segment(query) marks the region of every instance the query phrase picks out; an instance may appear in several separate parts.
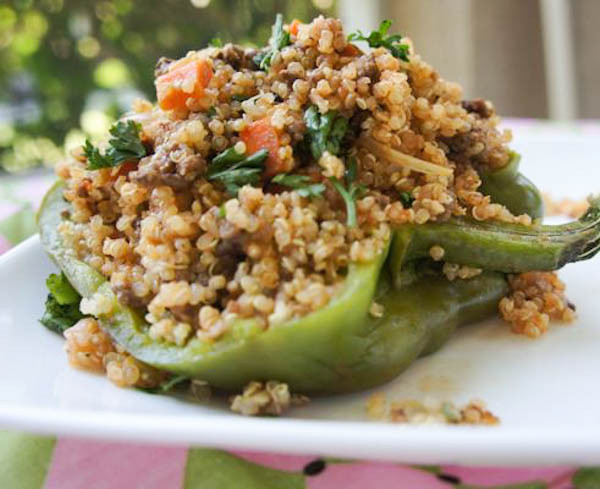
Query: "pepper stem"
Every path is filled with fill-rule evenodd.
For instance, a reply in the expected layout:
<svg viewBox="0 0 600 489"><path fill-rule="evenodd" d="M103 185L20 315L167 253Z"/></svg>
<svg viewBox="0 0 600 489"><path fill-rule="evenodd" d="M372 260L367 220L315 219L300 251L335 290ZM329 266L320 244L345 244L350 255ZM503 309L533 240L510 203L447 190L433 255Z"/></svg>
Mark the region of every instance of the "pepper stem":
<svg viewBox="0 0 600 489"><path fill-rule="evenodd" d="M409 261L429 257L429 251L433 245L441 246L444 250L443 260L447 262L509 273L516 273L534 270L556 270L568 263L590 259L600 251L600 196L589 198L590 206L588 210L579 220L561 225L545 225L525 226L494 222L481 222L463 218L452 219L446 222L404 226L396 230L391 253L392 268L397 272Z"/></svg>

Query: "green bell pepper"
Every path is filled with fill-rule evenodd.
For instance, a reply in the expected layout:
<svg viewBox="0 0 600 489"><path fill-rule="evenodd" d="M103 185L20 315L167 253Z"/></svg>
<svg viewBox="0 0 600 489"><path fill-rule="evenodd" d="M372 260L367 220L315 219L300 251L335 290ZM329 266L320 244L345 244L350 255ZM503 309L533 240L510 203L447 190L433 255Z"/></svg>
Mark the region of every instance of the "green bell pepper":
<svg viewBox="0 0 600 489"><path fill-rule="evenodd" d="M499 300L506 292L506 283L502 274L486 273L471 280L451 283L439 276L422 276L411 288L399 291L389 287L383 267L386 252L370 263L350 266L341 292L323 309L265 330L252 320L240 320L221 338L209 344L193 337L184 347L150 339L148 326L134 310L120 303L104 277L74 256L61 242L58 226L68 213L69 205L62 198L63 183L58 183L48 193L42 204L38 218L42 244L78 292L85 298L98 293L110 299L113 306L111 314L99 318L101 326L118 343L140 361L171 372L205 380L215 387L238 391L247 381L274 379L288 383L293 391L308 393L332 393L352 391L374 386L390 380L404 370L417 356L436 350L458 325L485 317L493 313ZM376 319L370 316L368 311L375 296L385 308L384 317Z"/></svg>
<svg viewBox="0 0 600 489"><path fill-rule="evenodd" d="M484 194L491 196L492 202L501 204L505 206L515 215L527 214L531 216L534 220L542 217L544 212L543 207L543 200L539 191L535 185L527 178L519 172L519 168L521 157L518 153L511 151L510 161L506 166L494 171L483 169L479 172L482 183L479 190Z"/></svg>
<svg viewBox="0 0 600 489"><path fill-rule="evenodd" d="M383 306L384 314L381 318L367 317L362 328L361 336L353 339L358 348L352 365L343 367L351 370L353 382L360 388L366 388L391 380L404 370L417 358L437 351L445 342L457 327L493 316L502 297L506 295L508 287L503 273L485 272L473 279L450 282L440 274L422 276L409 287L398 289L391 287L377 298L377 302Z"/></svg>
<svg viewBox="0 0 600 489"><path fill-rule="evenodd" d="M598 250L600 223L598 212L599 201L597 197L591 201L591 209L579 220L565 225L553 226L542 225L536 222L531 226L514 225L498 222L479 222L472 218L452 218L444 222L402 226L394 231L389 260L390 266L396 287L402 287L414 281L415 273L422 261L428 259L431 246L438 245L444 249L443 261L507 273L516 273L537 270L556 270L568 263L591 258ZM482 191L492 196L492 201L505 205L515 214L526 213L535 218L540 217L543 211L542 199L536 187L518 172L519 155L513 152L509 165L493 173L482 173Z"/></svg>
<svg viewBox="0 0 600 489"><path fill-rule="evenodd" d="M600 219L596 216L598 201L579 221L559 226L537 225L529 227L499 223L478 222L472 219L458 218L438 223L427 223L423 225L407 225L395 230L389 259L396 286L405 285L413 280L413 270L420 260L429 258L429 251L433 245L440 245L444 250L444 261L508 273L515 273L536 270L556 270L568 263L588 259L594 256L598 250L600 234Z"/></svg>

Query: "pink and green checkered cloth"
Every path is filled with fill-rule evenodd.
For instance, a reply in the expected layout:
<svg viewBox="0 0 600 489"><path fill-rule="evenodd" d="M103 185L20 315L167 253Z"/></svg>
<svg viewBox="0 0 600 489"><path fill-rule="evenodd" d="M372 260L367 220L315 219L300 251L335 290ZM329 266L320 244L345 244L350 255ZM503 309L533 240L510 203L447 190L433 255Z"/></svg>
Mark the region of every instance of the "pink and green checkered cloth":
<svg viewBox="0 0 600 489"><path fill-rule="evenodd" d="M392 463L354 462L323 459L312 456L298 456L244 452L229 452L201 448L167 447L67 439L54 439L16 433L0 432L0 486L4 489L275 489L478 489L489 487L500 489L600 489L600 469L544 468L519 468L412 467Z"/></svg>

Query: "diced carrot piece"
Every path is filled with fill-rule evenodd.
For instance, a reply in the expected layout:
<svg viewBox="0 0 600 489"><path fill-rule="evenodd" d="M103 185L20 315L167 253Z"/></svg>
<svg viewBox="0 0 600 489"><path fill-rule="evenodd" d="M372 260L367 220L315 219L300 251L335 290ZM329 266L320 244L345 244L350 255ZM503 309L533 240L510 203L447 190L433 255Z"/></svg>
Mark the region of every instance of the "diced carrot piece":
<svg viewBox="0 0 600 489"><path fill-rule="evenodd" d="M265 176L270 177L276 175L284 170L283 163L279 157L278 152L280 146L278 132L269 123L266 119L262 119L249 124L240 134L241 140L245 143L247 154L250 155L262 149L266 149L269 155L265 163Z"/></svg>
<svg viewBox="0 0 600 489"><path fill-rule="evenodd" d="M289 26L289 31L291 35L297 36L299 28L299 26L303 23L298 19L294 19Z"/></svg>
<svg viewBox="0 0 600 489"><path fill-rule="evenodd" d="M109 179L112 181L118 180L116 179L121 176L126 176L132 171L137 170L139 161L134 159L133 160L126 161L117 167L113 168L110 175Z"/></svg>
<svg viewBox="0 0 600 489"><path fill-rule="evenodd" d="M160 106L163 110L181 109L186 107L186 102L191 98L201 98L204 94L204 90L208 85L212 77L213 73L211 66L206 60L198 59L184 59L173 64L169 71L156 79L157 100Z"/></svg>
<svg viewBox="0 0 600 489"><path fill-rule="evenodd" d="M125 176L129 174L131 171L137 170L139 161L137 160L130 160L123 163L119 166L119 169L116 176Z"/></svg>
<svg viewBox="0 0 600 489"><path fill-rule="evenodd" d="M86 192L91 192L93 185L90 179L85 179L83 180L81 185L82 185Z"/></svg>
<svg viewBox="0 0 600 489"><path fill-rule="evenodd" d="M344 48L341 54L344 56L347 56L352 57L357 56L363 54L363 52L355 45L351 43L348 43Z"/></svg>

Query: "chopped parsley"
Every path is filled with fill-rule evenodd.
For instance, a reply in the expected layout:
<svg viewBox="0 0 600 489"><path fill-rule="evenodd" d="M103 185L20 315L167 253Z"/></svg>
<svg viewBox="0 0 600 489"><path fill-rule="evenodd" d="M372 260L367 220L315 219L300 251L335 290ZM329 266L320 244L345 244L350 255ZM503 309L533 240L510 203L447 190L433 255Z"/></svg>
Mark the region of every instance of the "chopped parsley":
<svg viewBox="0 0 600 489"><path fill-rule="evenodd" d="M209 41L209 45L212 47L216 47L219 48L223 47L224 44L221 38L219 37L214 37Z"/></svg>
<svg viewBox="0 0 600 489"><path fill-rule="evenodd" d="M129 160L136 160L146 156L146 150L140 138L140 133L141 125L131 120L125 122L119 121L110 128L110 133L112 137L109 141L109 147L103 155L99 149L91 144L89 140L85 140L84 153L88 161L88 169L93 170L104 168L116 167Z"/></svg>
<svg viewBox="0 0 600 489"><path fill-rule="evenodd" d="M325 189L325 185L321 183L313 183L307 175L301 175L280 173L271 180L275 183L292 188L297 191L298 194L303 197L316 197L321 195Z"/></svg>
<svg viewBox="0 0 600 489"><path fill-rule="evenodd" d="M263 164L269 155L267 149L262 149L248 156L238 153L233 146L213 157L213 159L207 171L207 176L209 180L215 180L221 182L229 194L236 196L241 187L245 185L254 185L258 182L263 169Z"/></svg>
<svg viewBox="0 0 600 489"><path fill-rule="evenodd" d="M391 52L393 56L404 61L409 61L408 55L409 53L409 46L402 43L402 36L397 34L393 35L386 35L392 23L392 21L388 19L381 22L378 30L372 31L367 37L359 30L348 35L348 41L364 41L368 42L369 46L374 48L379 47L385 47Z"/></svg>
<svg viewBox="0 0 600 489"><path fill-rule="evenodd" d="M355 182L357 171L356 162L355 158L351 158L349 164L345 177L346 186L345 187L339 179L331 177L330 180L335 189L338 191L343 198L345 203L347 216L346 225L349 227L357 227L357 222L356 207L355 200L359 197L366 191L366 187Z"/></svg>
<svg viewBox="0 0 600 489"><path fill-rule="evenodd" d="M409 191L404 191L400 193L399 197L400 201L405 209L407 209L411 207L415 199Z"/></svg>
<svg viewBox="0 0 600 489"><path fill-rule="evenodd" d="M253 59L254 63L262 70L267 71L271 64L272 60L276 53L280 52L282 49L290 44L290 34L283 29L283 16L279 12L276 16L276 20L272 30L272 35L269 42L269 47L255 55Z"/></svg>
<svg viewBox="0 0 600 489"><path fill-rule="evenodd" d="M40 321L45 327L54 332L61 334L84 317L79 310L79 303L73 304L67 304L63 305L59 304L52 294L48 294L45 304L45 311Z"/></svg>
<svg viewBox="0 0 600 489"><path fill-rule="evenodd" d="M334 155L339 155L341 151L341 143L348 129L348 120L342 116L336 111L330 111L325 114L320 114L316 106L311 106L305 111L304 118L307 128L306 137L312 156L317 160L327 151Z"/></svg>
<svg viewBox="0 0 600 489"><path fill-rule="evenodd" d="M79 305L81 297L68 281L62 272L60 275L52 274L46 279L46 285L49 291L45 304L45 311L40 321L44 326L50 330L60 334L84 317L79 310Z"/></svg>

